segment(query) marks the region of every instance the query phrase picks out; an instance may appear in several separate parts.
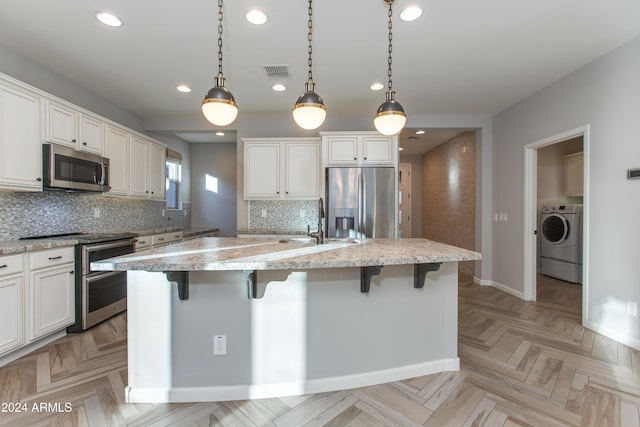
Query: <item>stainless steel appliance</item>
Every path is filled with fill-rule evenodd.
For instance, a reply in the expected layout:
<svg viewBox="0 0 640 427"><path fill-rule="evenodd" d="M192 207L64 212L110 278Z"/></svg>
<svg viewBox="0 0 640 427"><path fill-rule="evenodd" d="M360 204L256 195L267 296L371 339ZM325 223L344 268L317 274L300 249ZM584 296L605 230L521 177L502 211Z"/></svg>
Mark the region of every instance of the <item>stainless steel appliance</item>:
<svg viewBox="0 0 640 427"><path fill-rule="evenodd" d="M109 159L93 154L75 150L68 147L48 143L43 145L43 188L53 190L89 191L102 192L109 190Z"/></svg>
<svg viewBox="0 0 640 427"><path fill-rule="evenodd" d="M339 238L346 237L395 238L397 229L396 186L395 169L391 167L379 167L345 168L326 168L326 227L327 237L334 237Z"/></svg>
<svg viewBox="0 0 640 427"><path fill-rule="evenodd" d="M125 271L93 271L90 266L91 262L133 253L136 233L94 233L80 232L48 235L27 238L44 238L73 239L79 242L75 248L75 303L76 323L67 328L67 332L81 332L125 310L127 299L127 276Z"/></svg>

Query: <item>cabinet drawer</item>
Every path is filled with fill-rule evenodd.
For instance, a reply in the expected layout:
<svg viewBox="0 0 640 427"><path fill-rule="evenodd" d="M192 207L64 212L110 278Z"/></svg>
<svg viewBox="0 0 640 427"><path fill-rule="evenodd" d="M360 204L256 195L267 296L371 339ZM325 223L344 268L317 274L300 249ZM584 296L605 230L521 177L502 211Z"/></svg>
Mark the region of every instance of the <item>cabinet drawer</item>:
<svg viewBox="0 0 640 427"><path fill-rule="evenodd" d="M74 247L64 247L61 248L30 253L30 270L33 270L67 263L74 262Z"/></svg>
<svg viewBox="0 0 640 427"><path fill-rule="evenodd" d="M159 245L166 244L178 241L182 239L182 232L172 232L170 233L165 233L152 236L152 245Z"/></svg>
<svg viewBox="0 0 640 427"><path fill-rule="evenodd" d="M140 236L136 238L135 243L135 251L137 251L150 247L152 244L152 236Z"/></svg>
<svg viewBox="0 0 640 427"><path fill-rule="evenodd" d="M23 273L23 254L18 254L14 255L0 257L0 276L4 276L16 273Z"/></svg>

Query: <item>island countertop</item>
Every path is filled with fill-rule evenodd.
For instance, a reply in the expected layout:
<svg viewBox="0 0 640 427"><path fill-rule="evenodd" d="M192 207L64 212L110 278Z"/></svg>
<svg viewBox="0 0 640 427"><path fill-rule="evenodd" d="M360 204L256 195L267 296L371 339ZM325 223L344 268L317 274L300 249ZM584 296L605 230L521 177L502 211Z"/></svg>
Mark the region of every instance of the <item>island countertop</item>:
<svg viewBox="0 0 640 427"><path fill-rule="evenodd" d="M92 269L108 271L112 270L121 271L135 270L152 271L192 271L313 269L432 263L479 260L482 256L476 252L421 238L391 239L386 238L334 240L318 245L291 239L280 240L272 238L233 238L209 237L170 245L152 250L143 254L132 254L92 263Z"/></svg>

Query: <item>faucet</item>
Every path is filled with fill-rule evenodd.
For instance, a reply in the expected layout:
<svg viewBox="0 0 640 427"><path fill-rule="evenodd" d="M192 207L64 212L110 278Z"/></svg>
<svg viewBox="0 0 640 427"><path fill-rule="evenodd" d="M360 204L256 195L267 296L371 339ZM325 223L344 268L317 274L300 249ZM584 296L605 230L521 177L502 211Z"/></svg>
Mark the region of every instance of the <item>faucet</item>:
<svg viewBox="0 0 640 427"><path fill-rule="evenodd" d="M310 227L308 224L308 236L315 238L317 244L324 244L323 220L325 217L324 208L324 204L321 196L318 201L318 220L317 231L313 232L310 232Z"/></svg>

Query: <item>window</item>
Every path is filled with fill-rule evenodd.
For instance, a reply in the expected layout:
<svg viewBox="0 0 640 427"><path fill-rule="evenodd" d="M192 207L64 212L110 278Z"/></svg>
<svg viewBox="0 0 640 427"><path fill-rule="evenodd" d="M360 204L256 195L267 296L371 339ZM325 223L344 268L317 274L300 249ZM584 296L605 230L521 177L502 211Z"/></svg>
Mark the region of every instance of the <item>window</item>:
<svg viewBox="0 0 640 427"><path fill-rule="evenodd" d="M181 196L180 192L181 174L181 154L167 148L166 175L166 209L181 209Z"/></svg>

